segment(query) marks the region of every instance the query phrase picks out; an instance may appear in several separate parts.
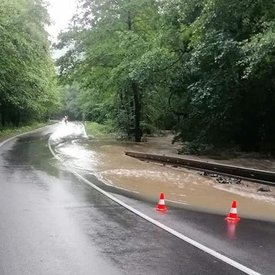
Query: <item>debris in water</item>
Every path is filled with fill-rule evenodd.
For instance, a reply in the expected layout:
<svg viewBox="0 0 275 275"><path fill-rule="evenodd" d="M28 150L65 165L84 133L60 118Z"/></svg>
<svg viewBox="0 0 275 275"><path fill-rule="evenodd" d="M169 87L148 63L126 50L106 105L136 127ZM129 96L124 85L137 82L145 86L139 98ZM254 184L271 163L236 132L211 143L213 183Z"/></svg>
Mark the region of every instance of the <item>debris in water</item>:
<svg viewBox="0 0 275 275"><path fill-rule="evenodd" d="M203 175L208 177L212 177L216 178L216 181L221 184L241 184L241 179L232 177L229 177L221 175L214 173L204 172Z"/></svg>
<svg viewBox="0 0 275 275"><path fill-rule="evenodd" d="M269 186L261 185L257 190L257 192L271 192L271 190Z"/></svg>

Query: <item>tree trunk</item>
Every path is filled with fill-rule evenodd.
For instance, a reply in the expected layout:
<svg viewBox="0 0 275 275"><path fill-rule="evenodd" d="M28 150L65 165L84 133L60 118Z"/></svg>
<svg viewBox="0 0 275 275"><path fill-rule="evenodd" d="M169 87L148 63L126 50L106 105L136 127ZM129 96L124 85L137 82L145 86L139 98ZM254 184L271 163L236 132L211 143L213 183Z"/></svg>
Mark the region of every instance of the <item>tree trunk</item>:
<svg viewBox="0 0 275 275"><path fill-rule="evenodd" d="M15 126L18 127L19 127L21 118L20 112L18 109L16 112L15 122Z"/></svg>
<svg viewBox="0 0 275 275"><path fill-rule="evenodd" d="M142 133L140 126L141 116L141 106L139 89L136 83L134 82L133 81L132 86L134 98L134 102L135 120L135 140L136 142L140 142L141 141Z"/></svg>
<svg viewBox="0 0 275 275"><path fill-rule="evenodd" d="M2 104L1 109L1 124L4 128L6 124L6 116L5 109L6 109L4 104Z"/></svg>

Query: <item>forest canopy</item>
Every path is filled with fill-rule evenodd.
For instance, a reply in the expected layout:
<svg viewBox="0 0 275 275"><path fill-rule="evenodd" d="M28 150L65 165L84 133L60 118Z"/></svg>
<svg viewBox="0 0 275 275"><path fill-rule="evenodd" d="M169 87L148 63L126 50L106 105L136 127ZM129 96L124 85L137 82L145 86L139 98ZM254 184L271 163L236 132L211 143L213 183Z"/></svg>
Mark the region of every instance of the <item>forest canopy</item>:
<svg viewBox="0 0 275 275"><path fill-rule="evenodd" d="M111 121L122 131L137 141L141 140L142 135L158 129L174 129L177 140L188 142L195 148L205 144L216 146L239 146L244 149L274 148L275 138L275 6L274 1L258 0L230 0L78 0L79 8L72 21L70 30L60 35L58 49L67 49L66 54L59 59L58 64L70 106L78 107L71 109L72 115L79 118L84 117L99 122Z"/></svg>
<svg viewBox="0 0 275 275"><path fill-rule="evenodd" d="M48 35L45 28L50 22L46 6L42 0L1 0L0 3L0 127L15 126L34 120L44 119L52 113L58 107L59 98L57 85L56 72L51 56Z"/></svg>
<svg viewBox="0 0 275 275"><path fill-rule="evenodd" d="M195 150L201 150L204 146L223 147L237 146L247 150L275 150L275 2L263 0L130 0L78 0L78 8L67 31L61 33L56 48L65 53L56 61L62 87L64 109L72 119L85 119L110 124L122 133L136 141L140 141L144 135L153 133L160 129L174 130L176 140L186 142ZM53 112L59 104L58 90L55 78L55 70L50 57L49 44L45 27L49 22L46 6L42 0L2 0L0 4L0 89L1 125L16 124L31 118L45 117Z"/></svg>

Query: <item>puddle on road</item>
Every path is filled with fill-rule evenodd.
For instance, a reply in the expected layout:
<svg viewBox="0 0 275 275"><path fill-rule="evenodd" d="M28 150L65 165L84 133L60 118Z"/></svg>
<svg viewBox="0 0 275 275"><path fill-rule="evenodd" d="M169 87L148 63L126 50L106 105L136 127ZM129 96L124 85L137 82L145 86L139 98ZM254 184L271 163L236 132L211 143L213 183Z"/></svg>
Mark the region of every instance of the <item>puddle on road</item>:
<svg viewBox="0 0 275 275"><path fill-rule="evenodd" d="M256 192L256 188L254 183L250 183L239 185L233 185L229 184L223 185L218 183L213 179L202 176L199 172L188 170L184 168L176 168L169 166L139 160L126 156L124 152L128 150L162 154L176 153L177 149L175 145L171 145L167 140L159 138L155 138L146 143L135 143L98 141L94 140L82 142L78 140L71 139L58 144L55 149L63 158L67 162L77 168L86 170L94 174L108 184L134 192L138 193L144 197L158 201L160 192L164 192L167 200L175 201L184 204L191 208L203 211L212 212L226 215L230 209L232 200L237 200L238 206L238 214L241 216L275 221L275 188L273 188L273 196L265 196ZM57 139L63 138L64 130L61 135L57 135ZM83 128L79 129L81 136Z"/></svg>

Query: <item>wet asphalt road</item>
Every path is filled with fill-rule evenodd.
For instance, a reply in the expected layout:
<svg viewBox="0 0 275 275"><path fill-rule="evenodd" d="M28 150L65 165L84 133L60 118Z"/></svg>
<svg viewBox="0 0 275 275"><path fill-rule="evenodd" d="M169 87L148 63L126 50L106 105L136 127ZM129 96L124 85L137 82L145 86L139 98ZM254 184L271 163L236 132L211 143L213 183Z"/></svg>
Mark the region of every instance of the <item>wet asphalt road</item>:
<svg viewBox="0 0 275 275"><path fill-rule="evenodd" d="M0 274L139 274L243 274L242 272L173 236L139 217L102 195L69 172L56 160L52 157L47 145L47 141L55 126L51 126L32 134L17 138L0 147ZM242 220L235 229L229 228L220 216L196 212L185 209L171 207L167 215L158 215L150 203L142 201L137 198L127 198L125 194L116 192L116 196L154 218L221 253L263 274L275 274L275 264L271 259L275 251L275 223ZM97 180L90 176L90 180L100 185Z"/></svg>

